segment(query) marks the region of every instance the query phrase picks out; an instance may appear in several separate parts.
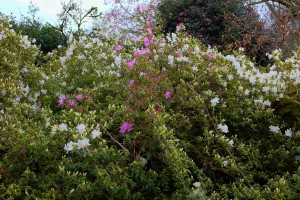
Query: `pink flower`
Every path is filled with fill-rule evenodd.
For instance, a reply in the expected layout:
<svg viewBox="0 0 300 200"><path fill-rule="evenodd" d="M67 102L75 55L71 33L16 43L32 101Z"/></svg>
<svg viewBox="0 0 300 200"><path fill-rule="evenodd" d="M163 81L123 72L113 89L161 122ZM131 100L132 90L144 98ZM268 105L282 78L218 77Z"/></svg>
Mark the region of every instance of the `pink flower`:
<svg viewBox="0 0 300 200"><path fill-rule="evenodd" d="M140 5L139 8L140 12L142 13L148 9L146 5Z"/></svg>
<svg viewBox="0 0 300 200"><path fill-rule="evenodd" d="M170 98L170 94L172 94L170 92L166 92L165 95L166 99Z"/></svg>
<svg viewBox="0 0 300 200"><path fill-rule="evenodd" d="M70 100L69 103L70 106L76 106L76 101L74 100Z"/></svg>
<svg viewBox="0 0 300 200"><path fill-rule="evenodd" d="M222 93L222 91L221 90L217 90L216 93L217 95L221 95Z"/></svg>
<svg viewBox="0 0 300 200"><path fill-rule="evenodd" d="M130 80L129 85L129 86L133 86L134 84L134 80Z"/></svg>
<svg viewBox="0 0 300 200"><path fill-rule="evenodd" d="M87 95L87 99L90 101L94 100L93 99L90 95Z"/></svg>
<svg viewBox="0 0 300 200"><path fill-rule="evenodd" d="M154 18L155 15L155 11L153 10L151 10L150 13Z"/></svg>
<svg viewBox="0 0 300 200"><path fill-rule="evenodd" d="M64 103L64 99L59 99L58 104L59 105L63 105Z"/></svg>
<svg viewBox="0 0 300 200"><path fill-rule="evenodd" d="M117 51L118 51L122 50L122 46L121 45L117 45L115 49Z"/></svg>
<svg viewBox="0 0 300 200"><path fill-rule="evenodd" d="M147 30L151 37L153 36L153 33L152 28L147 28Z"/></svg>
<svg viewBox="0 0 300 200"><path fill-rule="evenodd" d="M127 132L129 132L133 130L133 125L127 122L124 122L120 128L119 134L120 133L122 135L123 135Z"/></svg>
<svg viewBox="0 0 300 200"><path fill-rule="evenodd" d="M128 61L127 64L130 69L132 69L134 65L134 61Z"/></svg>
<svg viewBox="0 0 300 200"><path fill-rule="evenodd" d="M148 38L144 38L144 44L147 48L148 47L150 46L150 42Z"/></svg>
<svg viewBox="0 0 300 200"><path fill-rule="evenodd" d="M140 56L140 50L138 50L134 52L134 55L136 58L139 54Z"/></svg>
<svg viewBox="0 0 300 200"><path fill-rule="evenodd" d="M76 99L79 101L83 99L84 97L84 95L82 94L80 94L76 96Z"/></svg>

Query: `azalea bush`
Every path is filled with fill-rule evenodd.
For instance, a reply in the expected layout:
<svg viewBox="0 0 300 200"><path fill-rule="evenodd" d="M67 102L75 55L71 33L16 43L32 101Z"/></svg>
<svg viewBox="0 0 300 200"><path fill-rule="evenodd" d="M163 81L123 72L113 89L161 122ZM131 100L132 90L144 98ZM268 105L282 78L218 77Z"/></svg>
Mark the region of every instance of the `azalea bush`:
<svg viewBox="0 0 300 200"><path fill-rule="evenodd" d="M300 148L299 95L300 73L299 63L300 51L295 52L293 57L282 61L280 49L267 56L275 62L272 66L262 68L245 56L242 50L231 54L221 54L215 49L207 48L197 39L187 35L181 25L174 34L163 35L152 19L153 11L145 7L139 7L135 10L143 17L138 19L141 29L138 35L123 42L117 39L110 38L105 29L97 33L95 38L83 35L77 40L70 36L67 47L60 53L54 51L44 56L44 62L36 66L36 60L42 52L33 43L33 39L17 34L4 19L0 25L0 63L1 71L0 80L0 198L5 199L194 199L297 199L300 192L299 174Z"/></svg>

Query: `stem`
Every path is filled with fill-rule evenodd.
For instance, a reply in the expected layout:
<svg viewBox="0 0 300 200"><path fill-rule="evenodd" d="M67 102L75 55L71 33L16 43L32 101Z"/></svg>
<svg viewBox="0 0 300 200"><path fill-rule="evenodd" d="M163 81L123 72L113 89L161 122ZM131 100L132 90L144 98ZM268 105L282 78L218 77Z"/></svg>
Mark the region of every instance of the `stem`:
<svg viewBox="0 0 300 200"><path fill-rule="evenodd" d="M131 152L127 149L119 142L109 133L106 131L105 131L107 135L109 135L112 140L116 143L125 151L129 153Z"/></svg>

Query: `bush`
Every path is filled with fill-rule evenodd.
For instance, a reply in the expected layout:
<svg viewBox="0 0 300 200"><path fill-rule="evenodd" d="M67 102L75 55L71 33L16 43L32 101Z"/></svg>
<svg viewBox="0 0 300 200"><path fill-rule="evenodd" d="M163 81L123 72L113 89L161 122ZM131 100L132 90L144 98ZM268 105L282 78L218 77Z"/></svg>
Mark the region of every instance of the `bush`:
<svg viewBox="0 0 300 200"><path fill-rule="evenodd" d="M41 53L29 38L15 33L5 22L0 24L0 65L1 69L0 94L0 159L0 197L6 199L29 199L33 198L48 199L106 199L234 199L297 199L299 192L299 114L299 51L292 57L282 62L279 50L270 55L276 64L268 68L259 68L239 51L231 55L225 55L201 45L199 40L188 36L183 31L164 36L148 21L143 27L145 31L135 40L128 40L126 45L99 33L97 38L81 37L77 40L70 38L68 46L61 55L54 51L45 57L45 62L38 67L35 66L36 55ZM288 119L286 107L294 113ZM149 11L145 10L142 14L146 15Z"/></svg>

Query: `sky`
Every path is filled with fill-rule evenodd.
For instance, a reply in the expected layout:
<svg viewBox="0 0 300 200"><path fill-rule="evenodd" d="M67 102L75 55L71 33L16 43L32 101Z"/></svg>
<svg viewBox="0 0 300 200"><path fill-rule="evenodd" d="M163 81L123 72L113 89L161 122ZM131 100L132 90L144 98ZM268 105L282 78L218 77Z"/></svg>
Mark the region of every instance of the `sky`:
<svg viewBox="0 0 300 200"><path fill-rule="evenodd" d="M26 16L28 11L28 6L30 5L30 1L32 1L34 5L38 6L40 10L37 14L39 18L43 20L53 24L57 21L57 17L56 14L60 12L62 9L61 5L60 0L0 0L0 12L4 13L4 14L8 15L11 13L18 18L22 14ZM82 5L83 9L88 9L92 7L92 6L97 7L99 11L104 11L108 9L108 6L104 5L104 0L82 0ZM67 0L62 0L65 1L69 1Z"/></svg>

